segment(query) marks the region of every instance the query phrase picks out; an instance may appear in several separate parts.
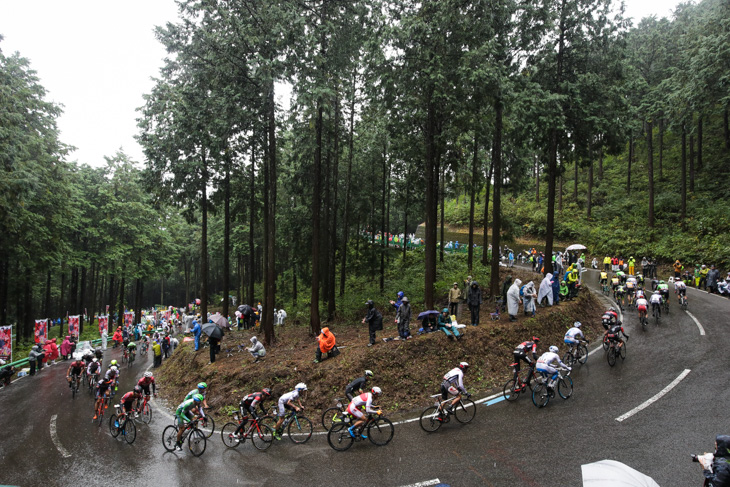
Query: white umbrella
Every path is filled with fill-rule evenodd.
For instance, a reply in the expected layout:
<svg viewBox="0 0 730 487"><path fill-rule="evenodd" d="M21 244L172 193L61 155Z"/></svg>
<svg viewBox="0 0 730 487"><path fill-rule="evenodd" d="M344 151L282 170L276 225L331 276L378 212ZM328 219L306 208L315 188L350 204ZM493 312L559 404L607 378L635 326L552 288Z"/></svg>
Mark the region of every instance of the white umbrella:
<svg viewBox="0 0 730 487"><path fill-rule="evenodd" d="M581 466L582 471L583 487L614 487L618 486L635 487L660 487L654 480L638 471L620 462L609 460L603 460L601 461Z"/></svg>
<svg viewBox="0 0 730 487"><path fill-rule="evenodd" d="M584 250L587 248L583 245L579 244L573 244L566 248L566 251L580 250Z"/></svg>

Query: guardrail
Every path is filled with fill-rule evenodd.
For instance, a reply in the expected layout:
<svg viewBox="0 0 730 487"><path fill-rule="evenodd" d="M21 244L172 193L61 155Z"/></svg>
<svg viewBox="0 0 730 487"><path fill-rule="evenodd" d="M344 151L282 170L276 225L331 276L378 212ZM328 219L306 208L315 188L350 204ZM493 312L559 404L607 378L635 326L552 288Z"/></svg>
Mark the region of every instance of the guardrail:
<svg viewBox="0 0 730 487"><path fill-rule="evenodd" d="M29 364L29 360L26 356L26 358L15 361L5 365L4 367L12 366L13 367L21 367ZM91 340L91 344L93 345L97 345L101 344L102 340L100 337L99 339Z"/></svg>

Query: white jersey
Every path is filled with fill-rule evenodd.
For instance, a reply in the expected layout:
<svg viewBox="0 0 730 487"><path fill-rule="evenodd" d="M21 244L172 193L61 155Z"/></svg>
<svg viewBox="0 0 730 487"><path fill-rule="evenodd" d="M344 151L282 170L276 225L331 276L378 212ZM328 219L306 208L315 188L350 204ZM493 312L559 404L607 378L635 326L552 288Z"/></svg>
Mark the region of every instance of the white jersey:
<svg viewBox="0 0 730 487"><path fill-rule="evenodd" d="M299 398L299 391L295 389L295 390L285 394L280 397L279 402L285 404L298 398Z"/></svg>
<svg viewBox="0 0 730 487"><path fill-rule="evenodd" d="M375 414L379 410L372 408L373 402L373 398L372 393L368 392L369 393L364 393L357 396L352 399L351 404L354 409L365 405L365 412L371 414Z"/></svg>
<svg viewBox="0 0 730 487"><path fill-rule="evenodd" d="M637 299L636 302L637 307L640 306L648 307L648 303L646 299L642 297L642 298Z"/></svg>
<svg viewBox="0 0 730 487"><path fill-rule="evenodd" d="M682 281L677 281L674 283L675 289L675 291L684 290L686 290L686 284Z"/></svg>
<svg viewBox="0 0 730 487"><path fill-rule="evenodd" d="M551 352L546 352L541 355L537 362L537 368L551 368L552 364L556 363L561 366L567 368L567 365L562 362L558 354Z"/></svg>
<svg viewBox="0 0 730 487"><path fill-rule="evenodd" d="M575 339L579 336L584 339L584 335L580 328L576 327L571 327L566 333L564 338L568 338Z"/></svg>
<svg viewBox="0 0 730 487"><path fill-rule="evenodd" d="M636 293L636 297L639 298L644 298L645 296L644 291L639 289L637 289Z"/></svg>
<svg viewBox="0 0 730 487"><path fill-rule="evenodd" d="M629 277L626 282L626 287L630 289L635 288L637 284L637 281L635 277Z"/></svg>
<svg viewBox="0 0 730 487"><path fill-rule="evenodd" d="M444 374L443 380L452 384L456 386L460 390L464 390L463 379L463 374L464 376L463 370L457 367L449 371L445 376Z"/></svg>
<svg viewBox="0 0 730 487"><path fill-rule="evenodd" d="M661 304L662 302L662 296L659 294L652 294L650 298L650 302L653 304Z"/></svg>

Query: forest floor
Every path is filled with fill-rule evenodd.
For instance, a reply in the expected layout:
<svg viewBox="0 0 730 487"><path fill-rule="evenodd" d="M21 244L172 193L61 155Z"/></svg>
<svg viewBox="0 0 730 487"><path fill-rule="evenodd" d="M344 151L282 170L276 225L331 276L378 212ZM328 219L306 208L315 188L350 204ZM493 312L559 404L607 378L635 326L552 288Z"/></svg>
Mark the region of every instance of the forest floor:
<svg viewBox="0 0 730 487"><path fill-rule="evenodd" d="M599 319L604 309L594 293L583 291L577 299L547 308L538 308L536 317L526 317L520 308L518 322L510 322L506 313L497 321L490 320L492 301L484 301L480 315L480 326L463 328L464 338L458 341L451 341L441 332L417 335L421 322L410 323L413 339L383 342L382 338L398 336L392 308L384 311L384 330L377 333L377 345L368 348L368 326L359 322L323 324L335 334L341 353L335 358L314 363L317 341L309 335L309 327L288 325L276 328L277 342L267 347L267 356L256 364L246 350L238 352L238 344L250 346L250 339L258 330L233 330L225 335L216 362L209 365L209 349L203 347L196 353L192 342L184 342L156 373L166 404L174 408L200 380L209 384L208 402L215 417L227 416L236 410L239 401L246 394L270 387L273 397L267 406L292 389L297 382L305 382L309 388L304 403L308 414L318 425L322 410L334 405L336 398L344 397L344 387L368 368L375 373L369 385L381 387L384 393L380 403L391 416L403 416L423 408L429 404L431 394L438 393L442 376L461 361L469 362L471 367L465 378L465 387L478 397L499 391L512 374L511 367L513 347L534 335L540 337L539 353L545 352L552 343L562 348L564 332L577 320L581 321L589 339L594 339L604 332ZM508 272L525 283L532 279L539 284L540 276L523 270L512 269ZM458 322L468 321L468 310L463 305ZM502 280L508 274L507 269L502 269ZM227 349L233 349L232 356L227 356Z"/></svg>

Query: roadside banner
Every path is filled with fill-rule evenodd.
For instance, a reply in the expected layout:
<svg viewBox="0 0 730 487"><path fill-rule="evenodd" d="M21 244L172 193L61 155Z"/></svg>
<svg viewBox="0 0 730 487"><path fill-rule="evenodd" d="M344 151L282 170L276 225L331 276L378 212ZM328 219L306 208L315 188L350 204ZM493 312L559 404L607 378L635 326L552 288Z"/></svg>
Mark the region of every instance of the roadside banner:
<svg viewBox="0 0 730 487"><path fill-rule="evenodd" d="M98 318L99 326L99 330L100 336L103 336L108 333L108 316L99 316Z"/></svg>
<svg viewBox="0 0 730 487"><path fill-rule="evenodd" d="M69 335L73 335L77 338L79 337L80 315L76 315L74 316L69 316L68 321L68 329Z"/></svg>
<svg viewBox="0 0 730 487"><path fill-rule="evenodd" d="M166 310L164 316L166 321L169 321L171 316L171 312L170 310Z"/></svg>
<svg viewBox="0 0 730 487"><path fill-rule="evenodd" d="M0 328L0 358L8 362L12 362L12 326L5 326Z"/></svg>
<svg viewBox="0 0 730 487"><path fill-rule="evenodd" d="M130 326L133 324L134 318L134 313L132 312L125 312L124 315L124 320L126 325Z"/></svg>
<svg viewBox="0 0 730 487"><path fill-rule="evenodd" d="M47 340L48 334L48 319L43 319L41 320L35 320L35 329L34 333L35 343L43 343Z"/></svg>

